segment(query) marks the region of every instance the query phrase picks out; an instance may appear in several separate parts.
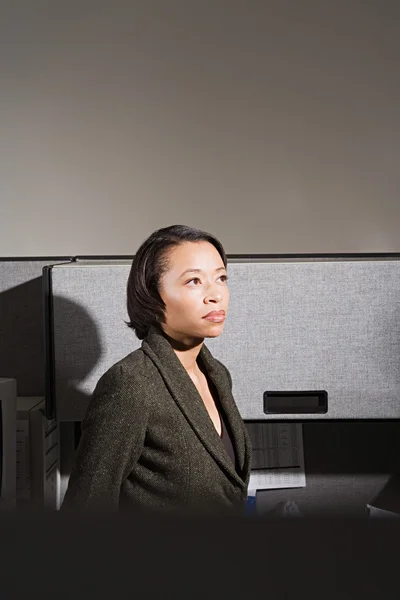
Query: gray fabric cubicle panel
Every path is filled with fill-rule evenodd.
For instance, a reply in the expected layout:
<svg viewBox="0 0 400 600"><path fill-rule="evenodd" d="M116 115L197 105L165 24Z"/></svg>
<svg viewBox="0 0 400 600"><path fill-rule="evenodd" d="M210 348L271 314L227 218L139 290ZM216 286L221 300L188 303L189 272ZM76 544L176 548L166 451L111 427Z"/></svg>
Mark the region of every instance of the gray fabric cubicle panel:
<svg viewBox="0 0 400 600"><path fill-rule="evenodd" d="M53 388L57 419L61 421L79 421L83 419L90 396L100 376L114 363L127 354L140 347L141 343L125 323L128 319L126 308L126 284L131 261L83 261L67 265L62 269L51 269L51 280L53 311L54 367L55 380Z"/></svg>
<svg viewBox="0 0 400 600"><path fill-rule="evenodd" d="M228 316L223 333L219 338L206 339L206 345L232 372L234 395L243 418L279 420L295 417L303 421L317 419L400 419L400 267L398 259L315 259L309 260L270 260L247 258L229 260L228 269L231 298ZM115 362L140 346L140 342L124 322L128 317L126 310L126 287L131 261L108 260L88 261L83 260L64 265L56 265L51 269L53 304L55 380L55 400L58 420L82 420L91 394L100 376ZM328 394L328 410L327 414L265 415L263 411L263 394L264 390L326 390Z"/></svg>
<svg viewBox="0 0 400 600"><path fill-rule="evenodd" d="M230 266L231 294L230 313L222 337L207 341L210 348L232 372L237 400L244 418L281 420L285 418L314 419L400 419L400 264L398 260L359 260L333 261L317 260L312 262L243 263ZM276 391L326 390L328 394L328 410L327 414L291 415L264 415L262 395L265 390Z"/></svg>

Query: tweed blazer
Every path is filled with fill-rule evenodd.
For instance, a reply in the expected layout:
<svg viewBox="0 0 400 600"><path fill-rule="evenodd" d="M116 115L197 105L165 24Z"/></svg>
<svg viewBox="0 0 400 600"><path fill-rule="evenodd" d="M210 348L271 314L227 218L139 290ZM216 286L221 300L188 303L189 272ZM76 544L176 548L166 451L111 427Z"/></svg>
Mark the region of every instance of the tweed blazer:
<svg viewBox="0 0 400 600"><path fill-rule="evenodd" d="M228 369L212 355L203 343L197 359L201 361L217 390L220 404L230 431L237 464L236 470L211 419L196 387L163 333L157 327L151 327L140 348L127 355L107 370L97 383L82 424L81 435L62 508L92 509L154 509L164 511L241 512L246 502L251 460L250 438L232 395L232 381Z"/></svg>

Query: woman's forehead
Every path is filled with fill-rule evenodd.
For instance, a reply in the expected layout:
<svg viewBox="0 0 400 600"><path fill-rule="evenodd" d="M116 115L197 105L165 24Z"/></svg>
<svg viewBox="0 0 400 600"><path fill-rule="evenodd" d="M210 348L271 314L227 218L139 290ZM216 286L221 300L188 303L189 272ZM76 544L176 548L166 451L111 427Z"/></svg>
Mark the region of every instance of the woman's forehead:
<svg viewBox="0 0 400 600"><path fill-rule="evenodd" d="M218 268L224 267L223 261L217 249L211 244L207 242L186 242L170 249L169 254L169 271L182 271L192 269L198 269L206 271L214 270Z"/></svg>

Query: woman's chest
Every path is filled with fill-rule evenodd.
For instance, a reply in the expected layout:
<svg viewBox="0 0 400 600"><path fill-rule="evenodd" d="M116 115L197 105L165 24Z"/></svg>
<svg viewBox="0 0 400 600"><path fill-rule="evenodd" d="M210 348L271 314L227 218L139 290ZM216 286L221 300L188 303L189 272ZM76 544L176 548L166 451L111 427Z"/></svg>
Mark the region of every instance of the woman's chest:
<svg viewBox="0 0 400 600"><path fill-rule="evenodd" d="M204 377L193 382L203 402L205 408L213 424L219 435L221 435L222 426L220 416L218 409L218 392L213 383L204 376Z"/></svg>

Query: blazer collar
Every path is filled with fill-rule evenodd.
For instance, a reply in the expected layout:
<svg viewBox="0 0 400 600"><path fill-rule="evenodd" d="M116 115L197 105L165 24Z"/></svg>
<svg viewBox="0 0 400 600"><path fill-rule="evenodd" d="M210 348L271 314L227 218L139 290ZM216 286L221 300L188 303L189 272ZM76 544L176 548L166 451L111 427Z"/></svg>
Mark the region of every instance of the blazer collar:
<svg viewBox="0 0 400 600"><path fill-rule="evenodd" d="M233 464L224 447L223 443L214 426L201 397L196 387L174 351L170 343L164 333L152 325L147 336L142 342L142 349L157 367L169 391L190 425L204 445L220 465L241 487L245 487L246 473L249 460L242 420L233 398L226 372L222 364L215 360L207 347L203 344L198 357L202 360L208 375L217 388L220 402L231 430L232 441L241 475L244 475L244 479L239 476Z"/></svg>

